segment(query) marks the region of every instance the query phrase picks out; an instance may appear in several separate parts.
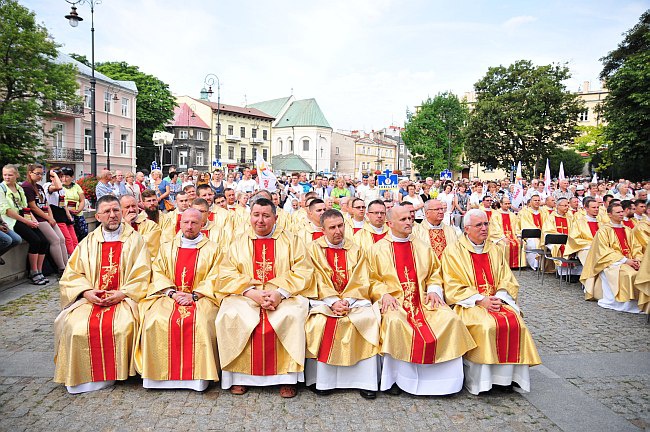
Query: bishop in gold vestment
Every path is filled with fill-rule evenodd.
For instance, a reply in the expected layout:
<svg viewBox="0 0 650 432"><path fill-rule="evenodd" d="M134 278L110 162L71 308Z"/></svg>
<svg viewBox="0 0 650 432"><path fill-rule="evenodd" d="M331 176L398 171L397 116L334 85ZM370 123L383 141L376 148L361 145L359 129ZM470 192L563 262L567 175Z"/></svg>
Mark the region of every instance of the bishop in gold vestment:
<svg viewBox="0 0 650 432"><path fill-rule="evenodd" d="M420 224L416 224L413 228L413 235L431 246L438 261L441 257L443 252L446 247L453 244L458 241L458 236L455 229L443 222L445 214L445 210L442 202L436 199L431 199L426 202L424 208L425 214L425 218Z"/></svg>
<svg viewBox="0 0 650 432"><path fill-rule="evenodd" d="M315 289L311 282L312 272L311 265L302 241L292 234L275 228L275 207L271 201L262 198L255 201L251 213L251 229L243 236L236 239L230 247L221 267L217 294L224 296L216 322L216 327L222 370L222 387L238 394L245 392L247 386L283 385L280 390L283 397L293 397L296 393L295 388L289 386L303 380L305 353L305 338L304 327L308 312L308 300L304 297L315 297Z"/></svg>
<svg viewBox="0 0 650 432"><path fill-rule="evenodd" d="M70 258L60 282L62 311L55 320L55 382L64 383L70 393L79 393L101 389L119 380L124 380L135 374L133 355L138 327L138 312L137 303L144 297L150 276L150 258L143 239L127 224L121 223L121 212L118 200L110 195L98 200L96 217L102 225L81 241Z"/></svg>
<svg viewBox="0 0 650 432"><path fill-rule="evenodd" d="M478 209L466 212L464 223L465 234L456 245L447 248L443 254L442 265L445 298L464 322L478 346L465 354L465 387L472 395L488 390L494 385L511 385L514 381L525 391L530 391L529 366L539 364L541 361L531 336L524 322L516 303L519 286L501 250L488 239L487 217Z"/></svg>
<svg viewBox="0 0 650 432"><path fill-rule="evenodd" d="M462 355L476 346L460 318L444 303L441 286L440 265L431 247L420 240L411 236L413 220L409 208L400 206L390 210L388 216L391 233L373 246L369 257L371 277L371 297L382 310L380 351L384 358L380 388L395 393L400 389L415 395L435 395L456 393L462 389L463 381Z"/></svg>
<svg viewBox="0 0 650 432"><path fill-rule="evenodd" d="M308 250L314 269L313 281L318 292L317 299L310 300L311 310L305 326L307 345L307 361L305 371L307 385L315 385L317 390L330 390L336 388L359 388L364 398L375 399L378 383L379 317L371 306L368 261L361 249L345 236L346 224L339 210L327 210L322 217L322 226L326 235L308 244Z"/></svg>
<svg viewBox="0 0 650 432"><path fill-rule="evenodd" d="M153 264L152 277L146 298L140 303L141 325L139 342L136 351L136 366L143 379L144 388L183 388L201 391L206 389L210 381L218 381L218 364L217 341L213 324L218 310L215 290L221 253L219 246L201 233L201 215L198 210L191 208L183 212L180 231L170 243L164 245Z"/></svg>

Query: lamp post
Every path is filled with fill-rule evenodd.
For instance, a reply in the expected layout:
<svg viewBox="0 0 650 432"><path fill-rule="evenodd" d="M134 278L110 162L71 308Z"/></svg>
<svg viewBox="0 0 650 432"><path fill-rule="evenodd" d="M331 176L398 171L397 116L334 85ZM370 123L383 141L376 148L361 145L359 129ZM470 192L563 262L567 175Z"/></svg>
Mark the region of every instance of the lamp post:
<svg viewBox="0 0 650 432"><path fill-rule="evenodd" d="M117 89L111 86L108 86L106 91L109 95L109 99L105 101L106 121L106 130L105 137L107 144L106 149L107 159L106 157L107 169L109 170L111 169L110 160L110 153L111 145L109 123L109 113L112 111L108 109L111 105L111 102L115 102L119 100L117 93ZM110 93L113 93L113 97L110 99Z"/></svg>
<svg viewBox="0 0 650 432"><path fill-rule="evenodd" d="M218 76L210 72L204 79L204 86L207 86L207 91L203 89L202 94L204 90L208 97L212 96L214 92L211 87L216 83L217 87L217 123L216 127L217 135L217 141L215 147L214 158L217 159L218 151L220 147L220 87L220 82Z"/></svg>
<svg viewBox="0 0 650 432"><path fill-rule="evenodd" d="M64 0L68 3L72 5L70 13L65 17L73 28L78 26L78 23L84 19L78 15L76 5L79 4L87 4L90 6L91 18L91 71L90 88L91 110L91 141L90 145L91 161L91 175L96 177L97 171L97 159L96 136L96 107L95 88L96 90L94 47L94 8L96 4L101 4L102 0L78 0L74 1L68 0Z"/></svg>

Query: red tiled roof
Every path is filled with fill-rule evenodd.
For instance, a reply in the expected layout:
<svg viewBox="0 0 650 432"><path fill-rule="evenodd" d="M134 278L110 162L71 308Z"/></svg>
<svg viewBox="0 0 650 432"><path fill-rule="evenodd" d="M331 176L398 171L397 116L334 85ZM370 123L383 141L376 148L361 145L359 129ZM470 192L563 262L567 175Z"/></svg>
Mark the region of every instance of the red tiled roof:
<svg viewBox="0 0 650 432"><path fill-rule="evenodd" d="M248 116L256 117L265 119L274 120L275 118L255 108L247 107L242 107L220 103L219 108L221 112L226 112ZM217 103L206 101L200 101L209 106L216 111L218 107Z"/></svg>
<svg viewBox="0 0 650 432"><path fill-rule="evenodd" d="M210 126L205 123L198 115L196 115L189 105L185 103L181 103L180 105L174 108L174 118L171 126L176 127L190 127L197 128L210 129Z"/></svg>

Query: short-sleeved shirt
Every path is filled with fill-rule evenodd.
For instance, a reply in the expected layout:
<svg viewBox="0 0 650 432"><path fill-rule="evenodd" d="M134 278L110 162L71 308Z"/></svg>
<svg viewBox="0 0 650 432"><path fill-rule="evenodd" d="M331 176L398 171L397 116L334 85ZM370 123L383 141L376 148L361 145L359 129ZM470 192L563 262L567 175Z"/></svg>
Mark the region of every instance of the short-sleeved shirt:
<svg viewBox="0 0 650 432"><path fill-rule="evenodd" d="M36 204L42 211L47 212L49 207L45 193L43 188L40 184L36 183L36 189L30 182L26 181L21 184L24 191L26 199L28 204L33 201L36 203ZM33 214L38 222L43 222L47 220L45 219L35 213Z"/></svg>

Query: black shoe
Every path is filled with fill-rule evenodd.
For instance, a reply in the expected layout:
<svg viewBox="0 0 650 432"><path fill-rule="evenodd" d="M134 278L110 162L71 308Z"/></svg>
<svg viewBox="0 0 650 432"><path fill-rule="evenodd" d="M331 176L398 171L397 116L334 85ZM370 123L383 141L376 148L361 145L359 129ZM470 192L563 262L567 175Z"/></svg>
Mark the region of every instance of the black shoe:
<svg viewBox="0 0 650 432"><path fill-rule="evenodd" d="M377 392L375 391L365 390L361 389L360 392L361 397L368 400L372 400L376 399L377 395Z"/></svg>
<svg viewBox="0 0 650 432"><path fill-rule="evenodd" d="M333 393L333 390L331 389L325 390L321 390L317 389L315 384L307 387L314 393L320 396L325 396L329 395Z"/></svg>
<svg viewBox="0 0 650 432"><path fill-rule="evenodd" d="M391 388L385 392L387 393L394 396L400 395L402 393L402 389L396 384L393 384Z"/></svg>

